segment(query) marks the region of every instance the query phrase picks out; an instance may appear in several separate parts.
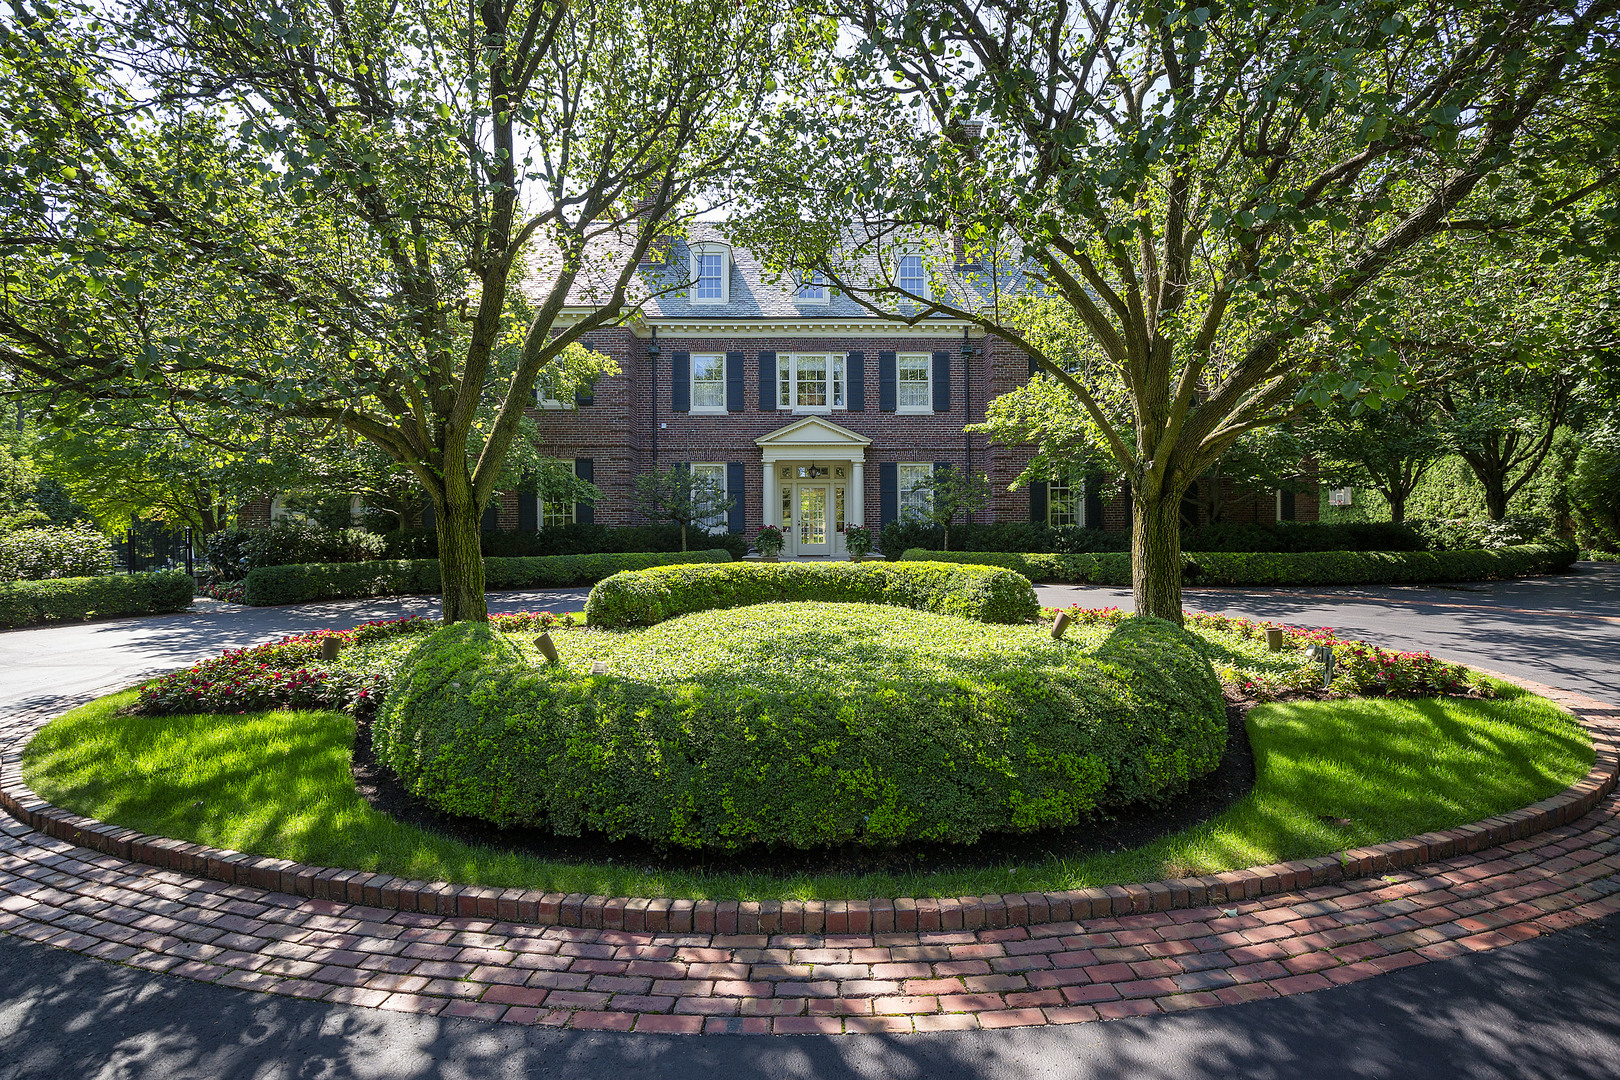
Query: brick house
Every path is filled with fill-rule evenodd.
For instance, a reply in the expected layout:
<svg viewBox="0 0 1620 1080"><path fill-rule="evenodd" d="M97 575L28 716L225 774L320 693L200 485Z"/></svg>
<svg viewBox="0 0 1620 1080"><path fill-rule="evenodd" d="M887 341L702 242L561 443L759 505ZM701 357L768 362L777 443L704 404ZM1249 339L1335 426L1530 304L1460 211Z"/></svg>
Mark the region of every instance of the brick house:
<svg viewBox="0 0 1620 1080"><path fill-rule="evenodd" d="M984 419L987 402L1028 380L1034 369L1025 353L959 319L932 316L911 325L879 317L822 285L772 281L752 253L726 243L713 228L697 226L691 240L673 240L638 276L647 294L638 313L619 327L593 332L583 343L615 359L621 371L570 403L538 399L531 411L544 455L574 462L575 472L602 489L598 504L547 505L530 490L501 492L483 519L485 531L590 522L611 526L644 523L633 492L636 476L680 463L713 476L735 502L724 527L751 536L766 524L782 527L788 555L842 557L848 525L886 526L925 494L911 490L918 480L943 465L989 476L993 497L974 521L1028 521L1128 531L1129 500L1119 483L1038 483L1008 490L1030 460L1030 448L1000 445L963 428ZM917 250L897 262L897 284L923 296L930 287L964 291L1024 287L1018 276L987 284L988 274L961 252ZM1234 521L1315 520L1316 498L1268 492L1249 498L1229 492ZM582 304L563 313L563 320L587 311L588 283L576 290ZM1200 517L1189 499L1187 520Z"/></svg>

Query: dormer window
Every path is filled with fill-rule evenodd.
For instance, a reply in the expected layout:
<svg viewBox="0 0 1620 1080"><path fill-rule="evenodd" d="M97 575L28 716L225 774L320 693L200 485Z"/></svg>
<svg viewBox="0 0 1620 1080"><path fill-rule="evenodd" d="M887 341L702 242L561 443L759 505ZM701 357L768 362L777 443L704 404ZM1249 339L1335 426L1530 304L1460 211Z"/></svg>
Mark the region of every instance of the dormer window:
<svg viewBox="0 0 1620 1080"><path fill-rule="evenodd" d="M922 299L929 299L928 280L924 265L923 256L919 253L904 254L900 257L896 285L910 296Z"/></svg>
<svg viewBox="0 0 1620 1080"><path fill-rule="evenodd" d="M827 304L829 293L825 277L819 270L803 277L795 293L795 300L802 304Z"/></svg>
<svg viewBox="0 0 1620 1080"><path fill-rule="evenodd" d="M723 244L706 243L693 245L691 254L693 279L691 290L691 303L701 305L723 305L729 302L729 285L731 256L730 249Z"/></svg>

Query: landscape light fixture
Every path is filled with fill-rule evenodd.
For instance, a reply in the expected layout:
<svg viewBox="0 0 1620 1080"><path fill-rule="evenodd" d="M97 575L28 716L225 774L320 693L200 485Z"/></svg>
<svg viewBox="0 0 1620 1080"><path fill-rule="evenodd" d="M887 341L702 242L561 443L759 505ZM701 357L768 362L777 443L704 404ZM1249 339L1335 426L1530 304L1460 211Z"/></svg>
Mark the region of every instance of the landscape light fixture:
<svg viewBox="0 0 1620 1080"><path fill-rule="evenodd" d="M1268 651L1275 652L1281 651L1284 645L1285 635L1281 627L1265 627L1265 633Z"/></svg>
<svg viewBox="0 0 1620 1080"><path fill-rule="evenodd" d="M559 663L559 655L548 632L542 631L535 643L539 651L549 663Z"/></svg>
<svg viewBox="0 0 1620 1080"><path fill-rule="evenodd" d="M330 661L337 659L341 642L336 636L330 636L322 639L321 646L321 660Z"/></svg>
<svg viewBox="0 0 1620 1080"><path fill-rule="evenodd" d="M1335 665L1335 658L1333 649L1331 645L1324 644L1315 646L1311 651L1311 659L1324 664L1324 689L1330 689L1333 678Z"/></svg>
<svg viewBox="0 0 1620 1080"><path fill-rule="evenodd" d="M1060 611L1057 614L1051 629L1051 635L1054 640L1060 640L1068 627L1072 621L1067 613Z"/></svg>

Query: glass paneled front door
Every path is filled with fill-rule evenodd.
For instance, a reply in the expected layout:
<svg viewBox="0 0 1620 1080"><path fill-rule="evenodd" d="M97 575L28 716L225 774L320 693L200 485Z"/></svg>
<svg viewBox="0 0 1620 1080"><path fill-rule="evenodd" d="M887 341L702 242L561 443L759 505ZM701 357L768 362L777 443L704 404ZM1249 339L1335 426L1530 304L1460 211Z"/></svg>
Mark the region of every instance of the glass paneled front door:
<svg viewBox="0 0 1620 1080"><path fill-rule="evenodd" d="M797 553L803 555L828 555L831 550L828 516L829 500L829 487L817 485L798 485L796 503Z"/></svg>

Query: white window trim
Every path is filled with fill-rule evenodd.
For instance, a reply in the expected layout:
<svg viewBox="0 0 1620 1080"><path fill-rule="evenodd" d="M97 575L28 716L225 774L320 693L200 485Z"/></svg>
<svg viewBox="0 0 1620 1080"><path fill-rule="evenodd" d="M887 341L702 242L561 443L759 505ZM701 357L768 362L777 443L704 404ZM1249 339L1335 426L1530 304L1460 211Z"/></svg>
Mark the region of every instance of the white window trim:
<svg viewBox="0 0 1620 1080"><path fill-rule="evenodd" d="M919 352L901 352L896 354L896 413L915 415L933 414L933 361L931 353ZM920 406L902 404L900 400L900 391L901 385L900 372L903 359L921 357L926 378L926 391L924 404Z"/></svg>
<svg viewBox="0 0 1620 1080"><path fill-rule="evenodd" d="M798 415L823 415L837 411L846 411L848 406L849 380L848 354L844 352L794 352L778 354L778 375L777 408ZM798 367L801 356L825 359L825 379L827 405L801 405L798 401ZM835 403L834 383L834 367L841 367L843 403ZM785 371L789 392L789 403L784 405L781 400L781 387Z"/></svg>
<svg viewBox="0 0 1620 1080"><path fill-rule="evenodd" d="M732 498L729 488L729 470L726 462L691 462L690 467L695 476L699 470L713 470L718 472L720 487L724 498ZM721 511L718 526L711 527L702 521L693 522L694 527L711 535L729 531L729 511Z"/></svg>
<svg viewBox="0 0 1620 1080"><path fill-rule="evenodd" d="M1047 508L1047 523L1049 527L1064 527L1057 524L1053 519L1057 501L1053 496L1052 489L1055 483L1071 492L1068 498L1074 502L1073 527L1088 527L1085 518L1085 483L1082 478L1070 476L1066 481L1048 483Z"/></svg>
<svg viewBox="0 0 1620 1080"><path fill-rule="evenodd" d="M824 307L829 305L831 288L827 283L823 275L819 272L813 272L809 280L800 282L794 291L793 298L794 302L799 305L811 305ZM817 285L821 288L821 293L820 297L803 295L801 290L806 287L812 287Z"/></svg>
<svg viewBox="0 0 1620 1080"><path fill-rule="evenodd" d="M906 519L908 507L908 489L905 483L905 477L908 469L925 471L927 475L931 476L934 470L934 464L930 462L899 462L897 468L897 492L899 504L898 510L901 520ZM926 493L926 501L931 509L932 499L932 491Z"/></svg>
<svg viewBox="0 0 1620 1080"><path fill-rule="evenodd" d="M721 415L727 413L726 402L726 353L691 353L689 359L689 395L688 400L691 413L702 415ZM699 405L697 399L697 386L696 375L699 357L719 359L721 374L721 401L719 405Z"/></svg>
<svg viewBox="0 0 1620 1080"><path fill-rule="evenodd" d="M566 411L575 409L578 404L573 401L565 402L555 398L545 396L541 387L536 385L534 392L535 407L543 411Z"/></svg>
<svg viewBox="0 0 1620 1080"><path fill-rule="evenodd" d="M730 303L730 284L732 264L731 248L724 244L710 241L691 245L689 249L689 268L691 279L689 290L689 302L695 306L724 306ZM701 270L701 259L702 255L721 255L720 278L721 294L719 298L698 298Z"/></svg>
<svg viewBox="0 0 1620 1080"><path fill-rule="evenodd" d="M901 304L916 304L920 299L923 303L932 301L932 283L927 260L927 254L921 247L907 247L900 251L896 260L894 281L896 288L906 289L902 282L902 270L905 258L916 257L919 261L922 271L922 291L905 290L909 294L900 298Z"/></svg>
<svg viewBox="0 0 1620 1080"><path fill-rule="evenodd" d="M536 524L538 529L558 526L548 526L546 522L547 503L538 493L534 496L536 500ZM567 512L567 520L563 524L573 525L578 523L577 510L577 502L569 502ZM577 462L569 461L568 468L577 475Z"/></svg>

